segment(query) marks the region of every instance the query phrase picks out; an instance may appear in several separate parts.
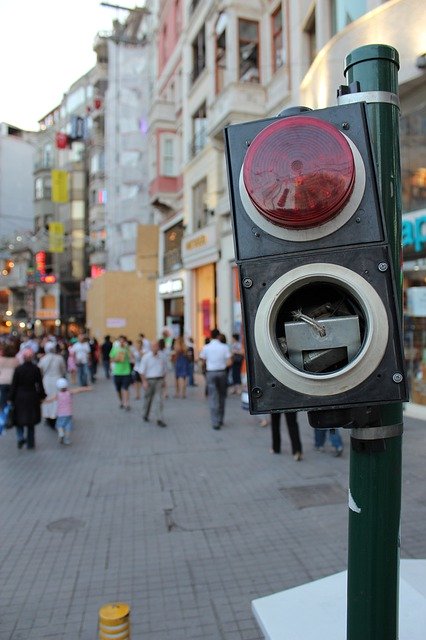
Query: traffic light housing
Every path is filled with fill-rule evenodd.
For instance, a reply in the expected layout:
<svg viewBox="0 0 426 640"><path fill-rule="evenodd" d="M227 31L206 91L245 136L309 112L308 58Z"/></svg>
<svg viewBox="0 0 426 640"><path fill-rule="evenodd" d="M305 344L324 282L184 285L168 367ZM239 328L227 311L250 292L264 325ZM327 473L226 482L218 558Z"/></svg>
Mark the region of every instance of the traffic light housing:
<svg viewBox="0 0 426 640"><path fill-rule="evenodd" d="M246 347L248 386L251 412L340 409L405 401L408 397L404 371L400 321L391 255L380 205L364 103L355 103L313 111L301 109L272 118L230 126L225 129L226 149L236 260L239 269Z"/></svg>

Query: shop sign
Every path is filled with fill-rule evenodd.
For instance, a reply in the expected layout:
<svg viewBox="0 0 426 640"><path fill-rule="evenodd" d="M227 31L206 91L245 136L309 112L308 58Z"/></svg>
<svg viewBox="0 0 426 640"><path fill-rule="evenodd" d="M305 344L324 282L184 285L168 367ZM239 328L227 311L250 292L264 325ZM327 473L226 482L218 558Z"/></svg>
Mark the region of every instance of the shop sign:
<svg viewBox="0 0 426 640"><path fill-rule="evenodd" d="M125 318L115 317L108 317L110 318L106 318L106 327L109 328L125 328L127 323Z"/></svg>
<svg viewBox="0 0 426 640"><path fill-rule="evenodd" d="M219 257L216 226L212 225L205 227L201 230L189 236L185 236L182 242L182 256L185 268L192 268L217 261Z"/></svg>
<svg viewBox="0 0 426 640"><path fill-rule="evenodd" d="M59 317L59 309L51 308L39 308L41 309L36 309L35 313L35 317L41 320L50 320L55 319Z"/></svg>
<svg viewBox="0 0 426 640"><path fill-rule="evenodd" d="M402 215L402 238L404 254L416 254L426 252L426 210L422 209L414 213L406 214Z"/></svg>
<svg viewBox="0 0 426 640"><path fill-rule="evenodd" d="M182 278L177 278L175 279L170 279L166 281L159 283L158 287L158 291L160 295L168 295L183 292L183 282Z"/></svg>

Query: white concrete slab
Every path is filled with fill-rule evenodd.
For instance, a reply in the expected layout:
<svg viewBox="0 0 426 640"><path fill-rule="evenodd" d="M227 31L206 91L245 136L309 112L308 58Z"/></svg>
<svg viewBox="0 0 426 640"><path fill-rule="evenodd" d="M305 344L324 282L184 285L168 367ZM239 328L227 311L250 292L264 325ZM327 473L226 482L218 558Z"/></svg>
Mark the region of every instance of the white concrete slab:
<svg viewBox="0 0 426 640"><path fill-rule="evenodd" d="M346 640L346 589L347 571L252 601L253 612L266 640L317 640L322 637L331 640ZM425 640L426 634L426 560L402 560L400 566L400 640Z"/></svg>

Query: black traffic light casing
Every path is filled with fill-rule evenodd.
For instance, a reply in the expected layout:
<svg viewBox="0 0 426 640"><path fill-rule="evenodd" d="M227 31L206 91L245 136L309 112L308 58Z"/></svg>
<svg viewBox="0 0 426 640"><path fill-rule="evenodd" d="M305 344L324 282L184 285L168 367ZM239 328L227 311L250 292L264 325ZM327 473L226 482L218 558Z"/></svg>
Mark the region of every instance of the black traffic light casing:
<svg viewBox="0 0 426 640"><path fill-rule="evenodd" d="M268 220L253 203L244 183L243 167L254 138L285 116L229 126L225 130L227 164L236 261L239 269L246 349L249 398L251 413L345 408L405 401L408 397L405 377L399 312L390 253L378 193L364 103L355 103L321 110L300 112L296 118L309 118L311 123L326 122L349 143L353 157L356 179L349 198L332 220L306 228L284 228ZM279 173L271 163L266 170L274 174L273 186L282 195ZM302 167L306 157L301 151L302 162L298 160L298 139L296 135L293 166ZM312 145L312 154L321 159L321 150Z"/></svg>

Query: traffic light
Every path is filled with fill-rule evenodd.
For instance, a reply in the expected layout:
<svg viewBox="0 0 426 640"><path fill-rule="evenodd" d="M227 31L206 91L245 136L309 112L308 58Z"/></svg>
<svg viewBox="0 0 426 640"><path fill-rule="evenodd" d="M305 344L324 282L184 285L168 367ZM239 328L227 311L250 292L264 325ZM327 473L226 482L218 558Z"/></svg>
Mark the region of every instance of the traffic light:
<svg viewBox="0 0 426 640"><path fill-rule="evenodd" d="M248 386L251 412L343 409L405 401L407 397L399 314L391 255L380 205L364 104L356 103L313 111L299 107L269 119L228 126L225 131L226 150L236 261L239 268L247 360Z"/></svg>

